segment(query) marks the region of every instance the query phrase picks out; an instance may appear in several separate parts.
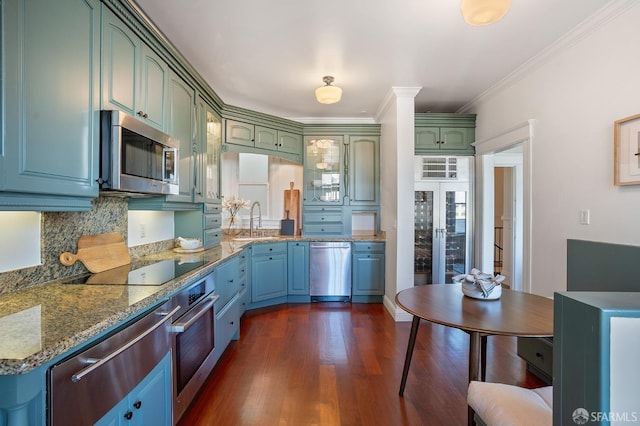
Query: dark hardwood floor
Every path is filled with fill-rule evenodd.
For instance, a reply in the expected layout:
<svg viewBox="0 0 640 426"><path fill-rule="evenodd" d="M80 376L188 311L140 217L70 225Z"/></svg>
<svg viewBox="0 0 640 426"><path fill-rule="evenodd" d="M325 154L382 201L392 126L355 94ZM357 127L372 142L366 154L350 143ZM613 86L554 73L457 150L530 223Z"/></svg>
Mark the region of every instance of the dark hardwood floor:
<svg viewBox="0 0 640 426"><path fill-rule="evenodd" d="M465 425L467 418L466 396L468 364L468 335L461 331L423 321L420 327L404 396L400 397L398 393L411 322L396 323L381 304L336 303L292 304L246 312L241 323L240 340L232 342L223 355L200 393L180 422L181 426L204 425L261 425L368 425ZM509 383L531 388L545 385L542 381L526 371L525 363L516 355L516 338L493 336L488 338L487 359L487 381Z"/></svg>

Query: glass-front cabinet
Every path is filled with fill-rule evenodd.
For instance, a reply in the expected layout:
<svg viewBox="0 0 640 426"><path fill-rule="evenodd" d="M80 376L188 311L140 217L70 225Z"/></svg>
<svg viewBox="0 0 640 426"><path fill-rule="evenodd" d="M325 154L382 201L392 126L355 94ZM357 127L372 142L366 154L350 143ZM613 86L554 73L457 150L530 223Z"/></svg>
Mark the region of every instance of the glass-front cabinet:
<svg viewBox="0 0 640 426"><path fill-rule="evenodd" d="M204 170L204 175L207 201L220 201L220 156L222 140L222 122L220 117L207 106L206 111L206 152Z"/></svg>
<svg viewBox="0 0 640 426"><path fill-rule="evenodd" d="M344 160L343 137L321 137L305 137L304 184L304 199L305 205L329 205L342 204L344 193Z"/></svg>

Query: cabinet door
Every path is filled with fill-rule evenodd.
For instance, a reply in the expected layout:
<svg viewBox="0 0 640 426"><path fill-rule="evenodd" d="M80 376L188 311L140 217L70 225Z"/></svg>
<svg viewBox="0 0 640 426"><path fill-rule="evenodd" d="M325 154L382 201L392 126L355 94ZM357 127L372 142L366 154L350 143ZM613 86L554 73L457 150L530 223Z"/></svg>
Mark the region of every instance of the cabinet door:
<svg viewBox="0 0 640 426"><path fill-rule="evenodd" d="M343 137L334 136L330 137L306 137L304 145L305 154L304 163L304 205L342 205L345 192L343 161L344 152Z"/></svg>
<svg viewBox="0 0 640 426"><path fill-rule="evenodd" d="M427 149L431 150L435 150L439 149L440 133L440 129L437 127L417 127L415 133L415 149L425 150Z"/></svg>
<svg viewBox="0 0 640 426"><path fill-rule="evenodd" d="M470 140L469 131L471 129L463 128L448 128L444 127L440 129L440 149L453 150L467 150L470 148L469 144L473 141Z"/></svg>
<svg viewBox="0 0 640 426"><path fill-rule="evenodd" d="M294 154L301 155L303 150L302 136L296 134L285 132L278 131L278 151Z"/></svg>
<svg viewBox="0 0 640 426"><path fill-rule="evenodd" d="M309 242L288 242L288 294L293 295L309 295Z"/></svg>
<svg viewBox="0 0 640 426"><path fill-rule="evenodd" d="M0 113L4 116L3 131L0 135L0 190L84 197L97 197L98 152L99 132L100 2L95 0L74 0L59 2L40 0L12 0L2 2L2 80Z"/></svg>
<svg viewBox="0 0 640 426"><path fill-rule="evenodd" d="M165 197L171 201L190 202L194 199L192 193L195 185L194 161L194 157L196 149L194 138L195 124L195 94L193 89L178 76L171 72L169 89L170 103L169 134L180 141L178 170L179 180L179 194Z"/></svg>
<svg viewBox="0 0 640 426"><path fill-rule="evenodd" d="M274 151L278 150L278 140L277 131L273 129L257 126L255 126L255 147Z"/></svg>
<svg viewBox="0 0 640 426"><path fill-rule="evenodd" d="M251 275L252 279L252 302L256 302L286 296L287 294L287 257L286 253L280 253L278 254L253 256L252 261Z"/></svg>
<svg viewBox="0 0 640 426"><path fill-rule="evenodd" d="M220 202L220 158L222 138L222 122L220 116L209 106L205 104L205 108L206 134L205 132L206 146L204 168L204 179L205 181L204 188L206 192L205 201L209 203L214 202Z"/></svg>
<svg viewBox="0 0 640 426"><path fill-rule="evenodd" d="M351 205L377 205L379 201L379 139L376 137L351 137L349 147L349 168L347 172L350 184L348 190L349 201Z"/></svg>
<svg viewBox="0 0 640 426"><path fill-rule="evenodd" d="M172 388L171 361L171 355L169 352L163 359L141 383L131 392L129 400L130 406L129 408L133 414L132 419L136 425L149 425L168 426L172 425Z"/></svg>
<svg viewBox="0 0 640 426"><path fill-rule="evenodd" d="M103 43L102 72L103 83L102 87L103 109L115 109L123 111L135 116L139 93L137 73L140 68L139 62L141 55L141 43L138 37L104 5L102 9L103 22L102 39Z"/></svg>
<svg viewBox="0 0 640 426"><path fill-rule="evenodd" d="M247 146L254 147L254 134L255 130L254 125L249 124L232 120L227 120L225 126L225 141L228 143Z"/></svg>
<svg viewBox="0 0 640 426"><path fill-rule="evenodd" d="M144 45L142 48L140 94L140 103L137 107L136 113L139 117L143 118L145 122L163 131L166 131L166 122L167 90L169 78L169 74L168 67L157 54Z"/></svg>
<svg viewBox="0 0 640 426"><path fill-rule="evenodd" d="M353 282L352 295L384 295L384 266L385 256L381 253L355 253L353 260Z"/></svg>

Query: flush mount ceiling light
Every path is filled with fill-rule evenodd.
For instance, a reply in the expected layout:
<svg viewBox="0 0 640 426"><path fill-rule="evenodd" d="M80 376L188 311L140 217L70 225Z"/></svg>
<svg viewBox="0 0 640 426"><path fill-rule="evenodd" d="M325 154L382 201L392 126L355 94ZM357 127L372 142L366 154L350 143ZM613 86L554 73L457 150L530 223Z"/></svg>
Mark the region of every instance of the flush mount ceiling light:
<svg viewBox="0 0 640 426"><path fill-rule="evenodd" d="M318 88L315 91L316 98L319 103L328 104L332 104L340 101L342 93L342 88L335 86L331 86L331 84L334 80L334 77L330 76L326 76L322 78L326 85Z"/></svg>
<svg viewBox="0 0 640 426"><path fill-rule="evenodd" d="M496 22L505 16L509 9L511 4L511 0L461 0L461 9L464 20L469 24L475 26L482 26L491 24Z"/></svg>

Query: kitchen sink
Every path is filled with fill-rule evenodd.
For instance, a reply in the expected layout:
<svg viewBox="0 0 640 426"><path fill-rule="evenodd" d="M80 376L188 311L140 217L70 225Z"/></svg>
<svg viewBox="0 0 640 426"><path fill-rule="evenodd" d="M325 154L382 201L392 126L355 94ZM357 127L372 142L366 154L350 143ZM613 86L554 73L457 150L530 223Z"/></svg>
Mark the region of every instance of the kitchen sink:
<svg viewBox="0 0 640 426"><path fill-rule="evenodd" d="M233 238L233 241L251 241L270 240L276 239L279 237L269 236L261 236L259 237L237 237Z"/></svg>

